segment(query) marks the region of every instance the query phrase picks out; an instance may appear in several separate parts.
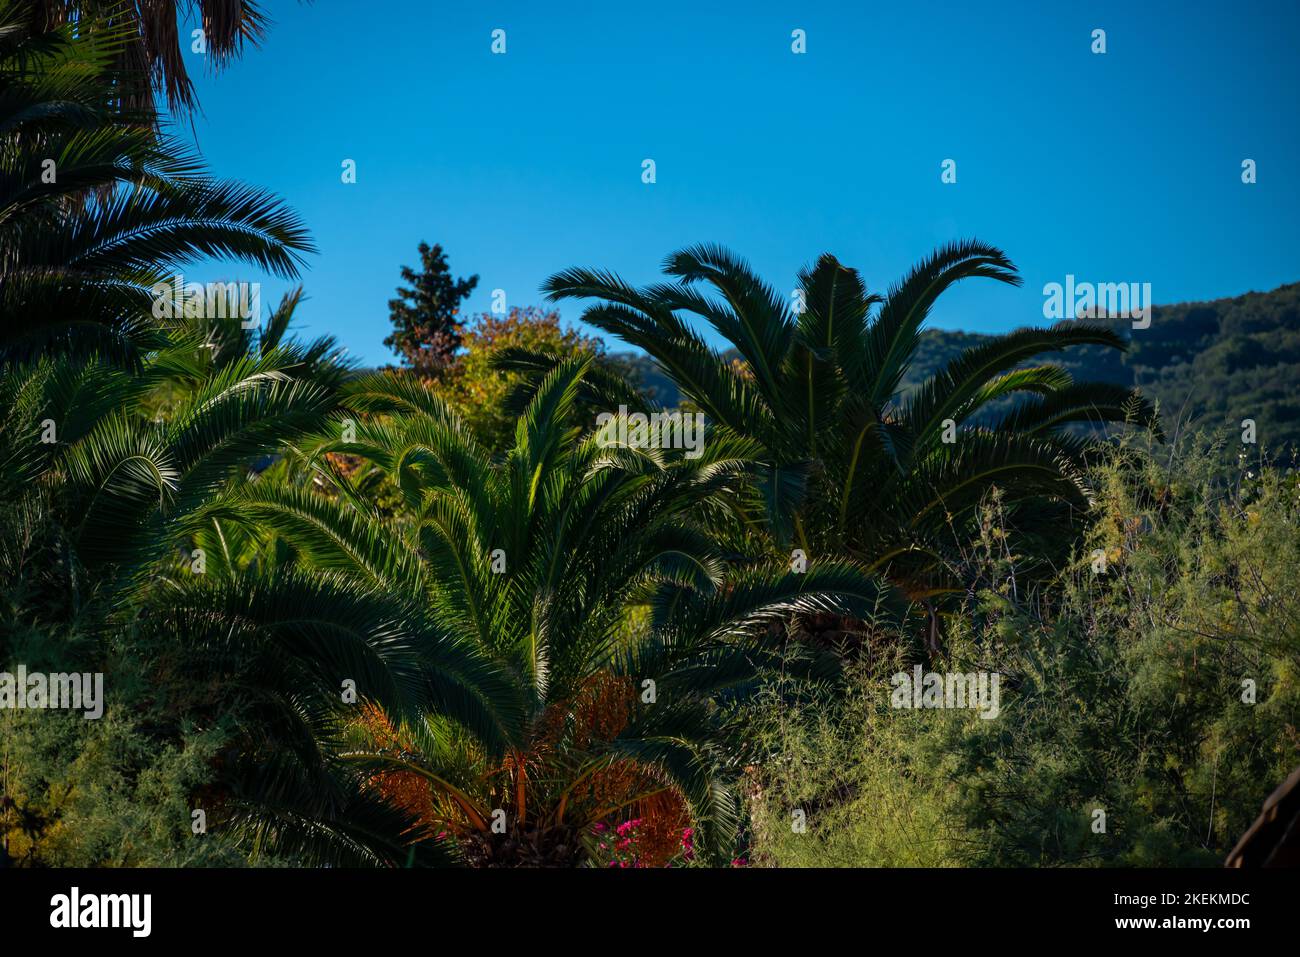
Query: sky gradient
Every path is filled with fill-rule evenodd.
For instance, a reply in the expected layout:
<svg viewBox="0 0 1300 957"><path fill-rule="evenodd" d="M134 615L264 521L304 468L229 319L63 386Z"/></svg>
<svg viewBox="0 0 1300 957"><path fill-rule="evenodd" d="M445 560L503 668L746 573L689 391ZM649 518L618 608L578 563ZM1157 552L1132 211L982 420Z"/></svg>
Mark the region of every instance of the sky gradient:
<svg viewBox="0 0 1300 957"><path fill-rule="evenodd" d="M1045 282L1150 282L1155 303L1215 298L1300 280L1300 2L880 4L658 2L651 5L393 2L380 5L320 0L265 4L275 22L263 46L214 77L192 56L202 110L192 132L215 173L273 189L302 214L322 252L307 263L299 327L306 335L333 334L366 365L387 362L387 303L421 240L444 245L454 274L481 276L469 311L486 311L495 287L514 305L541 304L538 286L550 273L575 265L611 268L635 283L654 281L665 254L696 242L722 242L750 261L776 287L789 292L799 268L829 250L881 291L939 243L971 235L1002 247L1023 272L1022 290L975 280L944 298L933 325L990 333L1041 322ZM226 264L192 271L196 280L260 278ZM806 30L807 53L791 53L791 30ZM1258 183L1242 184L1241 162L1257 161ZM342 160L357 161L357 183L340 182ZM941 183L943 160L957 161L957 183ZM507 53L490 52L495 28L506 30ZM1090 52L1095 28L1106 30L1107 53ZM656 160L657 183L640 181L645 158ZM268 281L263 288L276 300L286 284ZM565 320L577 320L581 305L564 303Z"/></svg>

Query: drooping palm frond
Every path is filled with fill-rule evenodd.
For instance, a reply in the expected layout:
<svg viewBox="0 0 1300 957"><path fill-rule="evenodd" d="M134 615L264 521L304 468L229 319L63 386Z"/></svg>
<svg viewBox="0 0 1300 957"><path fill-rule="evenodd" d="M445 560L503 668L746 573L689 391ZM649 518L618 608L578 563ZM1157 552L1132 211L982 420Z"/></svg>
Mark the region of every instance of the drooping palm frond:
<svg viewBox="0 0 1300 957"><path fill-rule="evenodd" d="M112 64L123 79L123 88L119 95L124 104L139 109L152 109L154 96L161 95L172 109L192 109L197 106L193 85L186 66L186 55L194 40L188 32L181 33L190 12L199 13L194 28L201 29L205 57L219 69L240 54L246 45L258 45L270 23L268 17L254 0L200 0L196 3L183 3L173 0L44 0L34 5L29 15L34 29L49 29L72 23L91 37L108 29L126 34L125 39Z"/></svg>
<svg viewBox="0 0 1300 957"><path fill-rule="evenodd" d="M131 26L111 17L100 25L87 15L42 32L33 27L30 10L8 2L0 10L4 35L0 50L0 292L0 359L12 361L55 351L100 356L138 366L141 354L163 345L153 308L159 299L158 288L183 266L211 257L231 259L283 277L293 277L312 244L298 217L264 190L210 178L195 155L155 128L142 114L113 104L123 82L113 63L133 43Z"/></svg>
<svg viewBox="0 0 1300 957"><path fill-rule="evenodd" d="M1012 285L1019 285L1021 281L1012 263L1001 250L975 239L946 244L916 265L903 280L889 290L868 333L865 363L855 376L857 383L870 387L869 402L878 406L895 395L919 343L919 333L934 304L943 293L963 279L975 277L989 278Z"/></svg>

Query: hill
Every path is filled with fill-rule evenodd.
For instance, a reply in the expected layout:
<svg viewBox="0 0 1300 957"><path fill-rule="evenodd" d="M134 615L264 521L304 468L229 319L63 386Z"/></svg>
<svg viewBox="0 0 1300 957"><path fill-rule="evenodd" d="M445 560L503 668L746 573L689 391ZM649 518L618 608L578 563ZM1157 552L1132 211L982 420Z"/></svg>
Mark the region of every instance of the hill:
<svg viewBox="0 0 1300 957"><path fill-rule="evenodd" d="M1130 342L1127 354L1094 347L1075 349L1053 358L1077 380L1095 380L1140 386L1160 407L1166 431L1178 423L1215 431L1222 429L1228 442L1239 441L1242 419L1255 419L1259 443L1274 454L1300 447L1300 282L1261 292L1210 301L1154 306L1150 328L1134 331L1128 321L1116 321L1113 326ZM904 390L914 387L961 351L990 338L976 333L932 329L924 330L916 361L903 382ZM659 402L672 406L678 400L677 388L647 356L617 352L616 357L633 368Z"/></svg>
<svg viewBox="0 0 1300 957"><path fill-rule="evenodd" d="M1231 441L1239 440L1242 419L1255 419L1259 443L1276 454L1300 447L1300 291L1300 282L1266 292L1202 302L1155 306L1149 329L1133 330L1129 321L1116 321L1113 326L1130 342L1125 355L1095 347L1072 350L1053 359L1080 381L1090 379L1138 386L1159 404L1167 431L1177 422L1214 431L1223 429ZM913 387L960 351L989 337L957 331L927 330L904 387Z"/></svg>

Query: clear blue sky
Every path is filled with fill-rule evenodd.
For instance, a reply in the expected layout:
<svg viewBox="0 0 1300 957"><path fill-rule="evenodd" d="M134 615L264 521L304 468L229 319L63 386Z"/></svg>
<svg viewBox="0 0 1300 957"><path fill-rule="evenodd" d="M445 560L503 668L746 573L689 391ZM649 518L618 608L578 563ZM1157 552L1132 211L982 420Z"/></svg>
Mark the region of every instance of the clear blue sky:
<svg viewBox="0 0 1300 957"><path fill-rule="evenodd" d="M456 275L481 275L470 311L487 310L491 289L503 287L512 306L540 303L543 278L572 264L613 268L637 283L654 280L666 253L699 241L720 241L743 255L771 282L788 291L800 266L829 250L881 289L937 244L972 234L1003 247L1023 271L1024 289L972 284L948 297L933 319L938 326L993 332L1042 321L1042 285L1072 273L1082 281L1150 281L1156 303L1220 297L1300 280L1300 6L1297 2L935 3L484 3L267 0L275 24L262 47L213 77L193 54L203 112L194 122L198 145L217 173L274 189L303 215L321 249L302 275L310 299L299 311L303 332L334 334L363 363L386 362L387 302L421 239L444 244ZM1092 29L1106 29L1108 53L1090 53ZM1240 182L1244 158L1258 161L1258 184ZM507 54L491 54L491 31L507 30ZM940 183L941 162L957 160L957 184ZM339 182L344 158L357 162L357 184ZM807 54L790 52L794 28L807 31ZM657 184L640 182L644 158L657 161ZM196 279L254 277L226 267Z"/></svg>

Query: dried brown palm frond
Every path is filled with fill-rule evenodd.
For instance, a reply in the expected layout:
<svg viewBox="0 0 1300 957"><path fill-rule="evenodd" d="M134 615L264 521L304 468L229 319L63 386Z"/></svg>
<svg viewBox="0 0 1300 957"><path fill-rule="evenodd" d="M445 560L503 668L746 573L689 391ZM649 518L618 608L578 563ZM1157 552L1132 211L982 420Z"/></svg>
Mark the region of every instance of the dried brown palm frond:
<svg viewBox="0 0 1300 957"><path fill-rule="evenodd" d="M191 111L197 106L193 83L186 65L191 39L187 33L182 44L181 21L197 22L203 30L206 64L218 70L242 53L245 44L257 45L264 36L270 20L254 0L38 0L33 5L33 25L40 30L72 22L90 24L90 29L115 28L125 23L134 24L136 39L122 50L118 65L122 78L122 107L149 110L156 96L164 97L169 108L175 111Z"/></svg>

